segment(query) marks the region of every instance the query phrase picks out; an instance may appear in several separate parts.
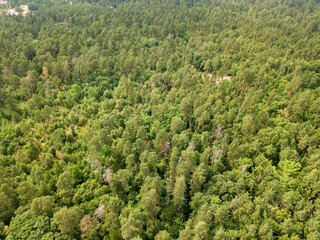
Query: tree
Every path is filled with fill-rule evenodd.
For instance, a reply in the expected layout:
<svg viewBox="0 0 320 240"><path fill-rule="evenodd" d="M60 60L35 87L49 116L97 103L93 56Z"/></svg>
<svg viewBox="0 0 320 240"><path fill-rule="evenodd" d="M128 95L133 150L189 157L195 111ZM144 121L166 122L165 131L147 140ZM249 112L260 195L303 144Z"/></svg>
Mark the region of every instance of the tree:
<svg viewBox="0 0 320 240"><path fill-rule="evenodd" d="M195 238L202 239L206 239L208 237L209 231L209 225L208 223L203 221L199 221L195 227L194 228Z"/></svg>
<svg viewBox="0 0 320 240"><path fill-rule="evenodd" d="M185 122L179 117L176 116L172 118L171 125L171 131L176 134L177 133L178 133L185 129Z"/></svg>
<svg viewBox="0 0 320 240"><path fill-rule="evenodd" d="M193 149L192 148L188 148L188 149L181 152L181 161L179 165L177 173L179 174L177 175L182 175L187 179L189 179L190 173L194 170L195 166L195 153Z"/></svg>
<svg viewBox="0 0 320 240"><path fill-rule="evenodd" d="M131 154L127 156L126 161L127 166L129 169L131 173L131 181L133 181L134 177L135 160L135 155L133 154Z"/></svg>
<svg viewBox="0 0 320 240"><path fill-rule="evenodd" d="M123 210L121 218L121 233L124 239L131 239L134 237L138 237L140 232L142 229L144 225L144 217L140 209L137 208L135 209L128 208Z"/></svg>
<svg viewBox="0 0 320 240"><path fill-rule="evenodd" d="M185 177L183 176L181 176L177 178L173 192L173 201L174 205L177 210L181 211L181 210L185 203L185 194L186 188Z"/></svg>
<svg viewBox="0 0 320 240"><path fill-rule="evenodd" d="M128 169L122 169L117 172L117 173L112 175L112 184L111 186L114 191L119 194L121 193L126 195L129 189L130 172Z"/></svg>
<svg viewBox="0 0 320 240"><path fill-rule="evenodd" d="M47 216L41 215L37 217L34 218L30 212L28 211L24 211L26 212L22 212L12 219L10 226L6 233L8 239L38 239L45 238L49 236L53 233L54 230L50 228L50 218Z"/></svg>
<svg viewBox="0 0 320 240"><path fill-rule="evenodd" d="M244 135L246 135L253 132L254 130L253 122L253 118L250 116L245 116L243 119L243 124L242 131Z"/></svg>
<svg viewBox="0 0 320 240"><path fill-rule="evenodd" d="M79 225L80 227L81 234L81 238L94 238L97 234L95 227L97 223L96 219L91 217L91 216L87 214L81 220Z"/></svg>
<svg viewBox="0 0 320 240"><path fill-rule="evenodd" d="M58 196L60 197L65 204L70 205L72 201L73 190L73 186L74 182L71 174L67 171L66 171L60 175L56 185L57 189Z"/></svg>
<svg viewBox="0 0 320 240"><path fill-rule="evenodd" d="M160 131L157 135L155 140L154 143L155 148L160 152L163 157L164 154L164 148L165 144L169 139L168 140L168 135L166 131L164 130L160 130Z"/></svg>
<svg viewBox="0 0 320 240"><path fill-rule="evenodd" d="M172 238L169 233L165 230L162 231L161 231L155 236L155 240L171 240Z"/></svg>
<svg viewBox="0 0 320 240"><path fill-rule="evenodd" d="M193 112L193 97L190 95L188 95L188 96L182 99L180 106L180 111L181 111L186 122L188 122L189 126L190 132L192 132L192 127L191 123Z"/></svg>
<svg viewBox="0 0 320 240"><path fill-rule="evenodd" d="M8 222L9 224L10 219L13 215L15 208L16 210L17 202L17 197L14 191L13 187L5 183L1 185L0 190L0 220L7 224Z"/></svg>
<svg viewBox="0 0 320 240"><path fill-rule="evenodd" d="M31 207L30 209L32 214L36 216L45 214L49 216L51 215L54 207L55 207L54 198L51 196L42 196L44 197L35 198L32 202Z"/></svg>
<svg viewBox="0 0 320 240"><path fill-rule="evenodd" d="M58 229L64 234L70 235L72 237L76 235L79 231L79 224L80 220L82 217L82 212L79 207L70 208L64 207L54 214L53 218L54 222L58 225Z"/></svg>
<svg viewBox="0 0 320 240"><path fill-rule="evenodd" d="M190 183L191 185L191 195L192 195L197 192L201 190L201 187L204 183L206 179L205 174L206 168L205 170L205 166L203 163L199 165L192 176Z"/></svg>
<svg viewBox="0 0 320 240"><path fill-rule="evenodd" d="M177 167L179 159L179 151L177 147L174 147L171 152L170 160L169 164L170 168L170 175L172 179L175 179L176 175Z"/></svg>
<svg viewBox="0 0 320 240"><path fill-rule="evenodd" d="M78 166L74 165L73 165L71 169L71 172L74 184L78 184L82 182L84 177L83 174L83 173Z"/></svg>
<svg viewBox="0 0 320 240"><path fill-rule="evenodd" d="M160 207L158 206L160 199L155 189L151 189L151 190L143 194L143 195L141 199L141 207L150 220L153 220L157 218L157 214L159 213L160 209Z"/></svg>
<svg viewBox="0 0 320 240"><path fill-rule="evenodd" d="M24 181L26 182L22 182L17 189L18 195L19 193L19 198L22 203L22 204L26 204L28 202L32 202L32 199L35 197L36 193L37 190L35 185L30 181Z"/></svg>

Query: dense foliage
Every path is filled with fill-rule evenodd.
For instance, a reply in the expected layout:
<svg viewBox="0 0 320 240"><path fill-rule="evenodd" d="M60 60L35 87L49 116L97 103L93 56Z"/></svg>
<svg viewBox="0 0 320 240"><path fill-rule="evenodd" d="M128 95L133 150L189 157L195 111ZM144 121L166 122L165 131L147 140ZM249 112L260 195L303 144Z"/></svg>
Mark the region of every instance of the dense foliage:
<svg viewBox="0 0 320 240"><path fill-rule="evenodd" d="M217 239L320 239L320 115L320 2L315 0L198 0L138 0L134 1L76 1L72 2L29 1L37 10L25 16L0 16L0 238L7 239Z"/></svg>

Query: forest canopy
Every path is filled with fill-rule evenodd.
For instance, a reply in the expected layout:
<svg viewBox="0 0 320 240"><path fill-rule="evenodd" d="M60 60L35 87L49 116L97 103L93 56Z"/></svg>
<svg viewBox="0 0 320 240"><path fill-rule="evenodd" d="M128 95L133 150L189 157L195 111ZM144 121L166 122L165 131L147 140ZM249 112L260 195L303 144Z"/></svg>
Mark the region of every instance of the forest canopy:
<svg viewBox="0 0 320 240"><path fill-rule="evenodd" d="M24 16L0 15L0 239L62 239L143 239L169 240L174 239L277 239L282 240L319 239L320 233L320 42L320 2L316 0L140 0L130 1L114 0L52 1L27 0L7 2L12 8L27 3L31 12Z"/></svg>

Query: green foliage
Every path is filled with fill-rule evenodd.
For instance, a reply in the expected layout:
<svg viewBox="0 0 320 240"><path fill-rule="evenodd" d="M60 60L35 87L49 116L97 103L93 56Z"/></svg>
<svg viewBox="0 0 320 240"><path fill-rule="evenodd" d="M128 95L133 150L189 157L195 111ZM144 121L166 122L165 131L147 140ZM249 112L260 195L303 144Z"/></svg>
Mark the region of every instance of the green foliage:
<svg viewBox="0 0 320 240"><path fill-rule="evenodd" d="M51 196L45 196L43 197L35 198L32 202L30 210L32 214L36 216L41 215L47 215L52 216L52 212L55 205L54 200L55 199Z"/></svg>
<svg viewBox="0 0 320 240"><path fill-rule="evenodd" d="M82 210L77 207L75 207L71 209L64 207L54 214L53 218L54 222L58 225L58 229L60 230L62 234L66 234L71 236L72 237L76 236L79 232L79 223L82 216Z"/></svg>
<svg viewBox="0 0 320 240"><path fill-rule="evenodd" d="M317 0L258 1L204 0L158 1L136 0L54 1L25 0L20 4L27 4L32 12L23 17L0 15L0 239L273 239L318 239L320 232L320 173L319 169L320 145L320 87L319 34L320 4ZM9 1L10 7L21 8L17 1ZM8 6L0 5L4 11Z"/></svg>

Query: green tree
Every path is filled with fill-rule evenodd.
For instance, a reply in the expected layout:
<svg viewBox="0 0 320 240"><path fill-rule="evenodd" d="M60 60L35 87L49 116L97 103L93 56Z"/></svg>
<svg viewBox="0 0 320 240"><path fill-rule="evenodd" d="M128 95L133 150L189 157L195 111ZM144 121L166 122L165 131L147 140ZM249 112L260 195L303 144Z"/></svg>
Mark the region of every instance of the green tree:
<svg viewBox="0 0 320 240"><path fill-rule="evenodd" d="M73 191L74 190L73 187L74 181L71 174L67 171L66 171L60 175L56 185L57 189L57 193L59 197L60 197L64 204L69 205L70 205L72 201Z"/></svg>
<svg viewBox="0 0 320 240"><path fill-rule="evenodd" d="M80 208L77 207L71 208L64 207L54 214L53 218L54 222L58 225L58 229L64 234L70 235L72 237L76 235L79 231L79 224L83 214Z"/></svg>
<svg viewBox="0 0 320 240"><path fill-rule="evenodd" d="M37 198L36 198L32 200L30 211L31 209L31 213L36 216L45 214L49 216L51 215L54 207L55 207L54 198L51 196L45 196Z"/></svg>
<svg viewBox="0 0 320 240"><path fill-rule="evenodd" d="M32 202L32 200L36 195L37 189L35 185L30 181L24 181L26 182L21 182L18 188L17 189L17 193L18 191L19 198L22 204L26 204L28 202Z"/></svg>
<svg viewBox="0 0 320 240"><path fill-rule="evenodd" d="M161 231L155 236L155 240L171 240L172 238L169 233L165 230L162 231Z"/></svg>
<svg viewBox="0 0 320 240"><path fill-rule="evenodd" d="M185 177L183 176L181 176L177 178L174 188L173 193L173 201L174 205L177 210L181 211L181 210L184 205L186 200L185 197L186 185L185 181Z"/></svg>
<svg viewBox="0 0 320 240"><path fill-rule="evenodd" d="M141 232L141 231L145 224L144 221L144 216L139 208L133 209L127 208L122 211L121 222L121 233L123 238L126 239L131 239L135 237L138 237Z"/></svg>
<svg viewBox="0 0 320 240"><path fill-rule="evenodd" d="M206 179L205 173L206 171L205 166L203 163L199 165L192 176L190 183L191 187L191 194L193 194L201 190L201 187L204 183Z"/></svg>

